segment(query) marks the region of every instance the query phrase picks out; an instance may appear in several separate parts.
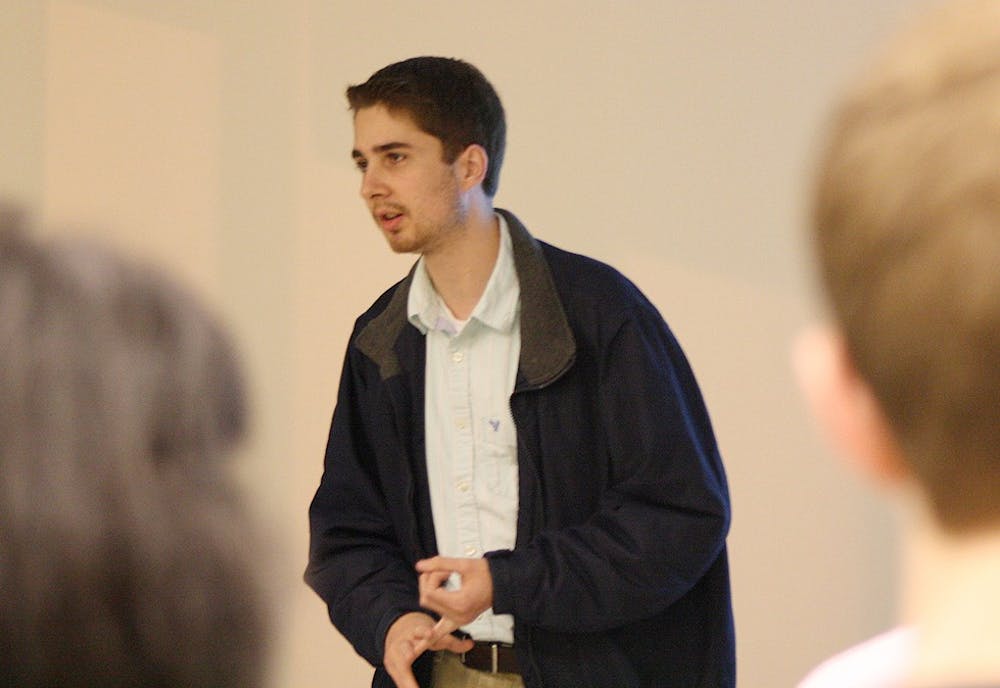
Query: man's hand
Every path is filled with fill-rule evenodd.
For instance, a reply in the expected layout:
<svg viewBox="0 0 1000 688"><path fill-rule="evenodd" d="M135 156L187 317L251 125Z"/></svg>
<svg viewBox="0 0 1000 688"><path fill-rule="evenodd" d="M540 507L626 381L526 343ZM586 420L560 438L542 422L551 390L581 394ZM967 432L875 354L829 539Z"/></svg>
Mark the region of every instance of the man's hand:
<svg viewBox="0 0 1000 688"><path fill-rule="evenodd" d="M437 613L445 620L452 622L457 627L470 623L492 606L493 594L492 577L486 559L470 559L436 557L419 561L416 565L417 571L421 573L419 584L421 606ZM455 590L450 590L442 586L453 573L457 573L461 578L461 587Z"/></svg>
<svg viewBox="0 0 1000 688"><path fill-rule="evenodd" d="M436 624L431 616L418 612L411 612L399 617L390 627L386 635L383 664L398 688L419 688L412 671L412 663L426 650L446 650L457 653L468 651L473 645L472 640L461 640L449 633L457 627L443 619Z"/></svg>

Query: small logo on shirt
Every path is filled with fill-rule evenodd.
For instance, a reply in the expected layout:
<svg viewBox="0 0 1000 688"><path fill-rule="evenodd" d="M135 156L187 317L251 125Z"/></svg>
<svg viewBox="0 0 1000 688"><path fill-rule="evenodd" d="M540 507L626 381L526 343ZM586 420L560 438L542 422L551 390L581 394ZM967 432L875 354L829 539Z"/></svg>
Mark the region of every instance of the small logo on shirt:
<svg viewBox="0 0 1000 688"><path fill-rule="evenodd" d="M500 425L500 420L496 418L488 418L487 422L494 432L498 432Z"/></svg>

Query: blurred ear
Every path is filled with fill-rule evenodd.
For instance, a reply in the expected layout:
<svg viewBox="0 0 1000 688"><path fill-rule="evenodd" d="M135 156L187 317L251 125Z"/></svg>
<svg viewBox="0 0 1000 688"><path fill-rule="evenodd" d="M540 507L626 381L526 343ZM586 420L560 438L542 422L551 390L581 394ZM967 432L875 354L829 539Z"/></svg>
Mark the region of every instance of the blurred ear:
<svg viewBox="0 0 1000 688"><path fill-rule="evenodd" d="M459 183L463 190L469 190L477 185L481 185L486 175L488 166L488 156L484 148L477 144L469 144L459 155L455 162L455 168Z"/></svg>
<svg viewBox="0 0 1000 688"><path fill-rule="evenodd" d="M859 375L851 359L842 335L833 326L821 325L808 328L797 337L793 350L793 367L810 409L833 446L851 465L879 484L897 484L909 477L908 469L886 418L868 383Z"/></svg>

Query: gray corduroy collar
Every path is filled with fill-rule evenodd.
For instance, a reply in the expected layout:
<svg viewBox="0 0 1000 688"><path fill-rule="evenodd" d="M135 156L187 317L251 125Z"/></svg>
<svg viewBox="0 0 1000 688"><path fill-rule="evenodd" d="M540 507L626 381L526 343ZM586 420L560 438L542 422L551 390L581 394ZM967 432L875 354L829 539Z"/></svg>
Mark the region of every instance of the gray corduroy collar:
<svg viewBox="0 0 1000 688"><path fill-rule="evenodd" d="M519 386L540 387L552 382L572 364L576 351L575 341L556 289L551 272L538 242L511 212L500 209L496 209L507 221L512 241L514 259L521 291L521 347L519 367ZM412 269L394 293L387 307L363 328L356 340L357 348L378 365L383 381L401 372L394 345L404 327L412 327L407 318L407 299L413 276Z"/></svg>

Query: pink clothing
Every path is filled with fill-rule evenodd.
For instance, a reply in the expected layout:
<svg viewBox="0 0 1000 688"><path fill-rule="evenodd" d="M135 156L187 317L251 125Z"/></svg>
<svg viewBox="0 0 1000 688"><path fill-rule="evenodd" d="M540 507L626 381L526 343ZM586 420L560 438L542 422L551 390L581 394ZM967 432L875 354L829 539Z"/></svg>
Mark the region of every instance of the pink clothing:
<svg viewBox="0 0 1000 688"><path fill-rule="evenodd" d="M834 656L820 664L798 684L798 688L897 688L902 686L915 650L916 632L913 628L901 626L879 635Z"/></svg>

